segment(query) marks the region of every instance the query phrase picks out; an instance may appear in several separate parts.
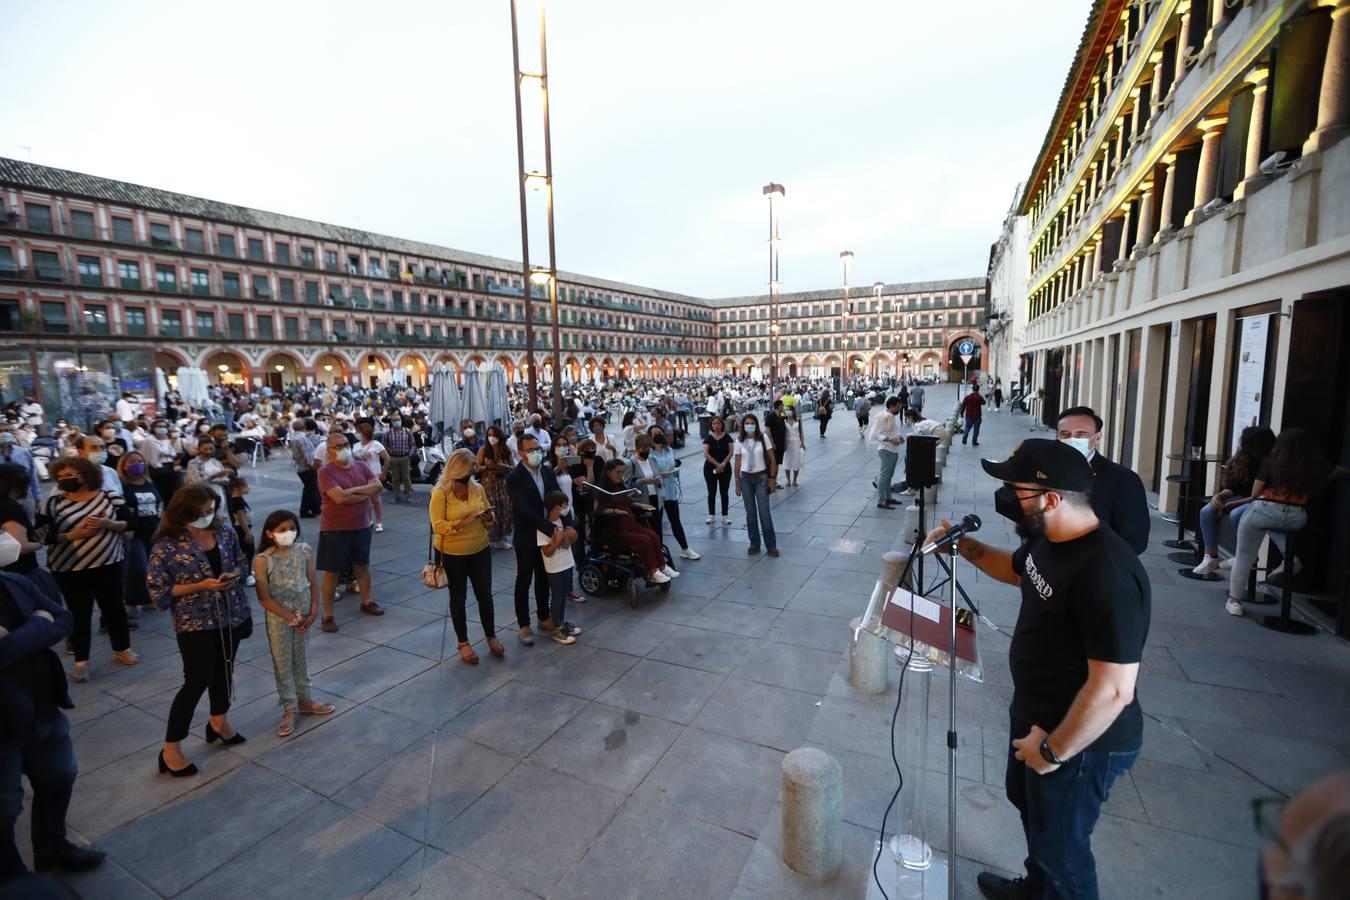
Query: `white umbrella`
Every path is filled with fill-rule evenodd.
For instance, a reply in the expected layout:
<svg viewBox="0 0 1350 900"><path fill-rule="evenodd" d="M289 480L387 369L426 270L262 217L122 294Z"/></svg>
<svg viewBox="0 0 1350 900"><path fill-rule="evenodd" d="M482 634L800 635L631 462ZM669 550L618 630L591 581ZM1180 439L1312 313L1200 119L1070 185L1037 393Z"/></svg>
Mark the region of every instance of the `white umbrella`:
<svg viewBox="0 0 1350 900"><path fill-rule="evenodd" d="M441 363L434 369L429 402L429 417L434 424L440 424L442 428L453 432L457 427L460 416L461 396L454 369L447 364Z"/></svg>
<svg viewBox="0 0 1350 900"><path fill-rule="evenodd" d="M162 405L169 389L163 368L156 367L155 371L156 383L156 399L158 404Z"/></svg>
<svg viewBox="0 0 1350 900"><path fill-rule="evenodd" d="M465 373L461 397L460 417L475 423L489 421L486 395L482 375L477 364L470 364Z"/></svg>
<svg viewBox="0 0 1350 900"><path fill-rule="evenodd" d="M506 372L500 363L495 363L487 374L485 395L486 403L485 421L489 424L497 423L505 426L510 413L510 407L507 384Z"/></svg>

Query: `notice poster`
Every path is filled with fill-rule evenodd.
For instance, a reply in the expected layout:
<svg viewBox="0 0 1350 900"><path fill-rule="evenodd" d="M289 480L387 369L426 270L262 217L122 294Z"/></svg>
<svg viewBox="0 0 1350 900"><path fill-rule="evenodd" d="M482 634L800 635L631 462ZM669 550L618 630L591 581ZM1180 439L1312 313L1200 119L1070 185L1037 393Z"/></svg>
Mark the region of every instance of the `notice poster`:
<svg viewBox="0 0 1350 900"><path fill-rule="evenodd" d="M1262 393L1265 379L1267 346L1270 314L1239 319L1239 349L1233 417L1233 449L1235 453L1243 429L1260 423L1262 403Z"/></svg>

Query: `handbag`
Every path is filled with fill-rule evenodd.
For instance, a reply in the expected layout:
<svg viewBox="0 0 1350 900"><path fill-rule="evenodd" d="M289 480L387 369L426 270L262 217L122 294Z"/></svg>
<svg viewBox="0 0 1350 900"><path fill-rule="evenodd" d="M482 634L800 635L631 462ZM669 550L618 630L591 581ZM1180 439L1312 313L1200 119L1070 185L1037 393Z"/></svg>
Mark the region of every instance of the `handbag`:
<svg viewBox="0 0 1350 900"><path fill-rule="evenodd" d="M428 544L428 559L421 571L421 579L425 586L432 589L445 589L448 585L448 577L441 561L434 553L433 540L433 533L429 529Z"/></svg>

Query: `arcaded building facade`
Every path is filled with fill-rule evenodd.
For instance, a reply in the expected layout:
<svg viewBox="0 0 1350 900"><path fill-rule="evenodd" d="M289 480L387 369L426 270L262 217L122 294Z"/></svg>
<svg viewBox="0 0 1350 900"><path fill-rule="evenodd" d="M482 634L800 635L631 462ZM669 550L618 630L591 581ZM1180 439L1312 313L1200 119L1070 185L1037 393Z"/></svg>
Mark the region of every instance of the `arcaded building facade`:
<svg viewBox="0 0 1350 900"><path fill-rule="evenodd" d="M1227 455L1248 424L1310 428L1328 454L1344 463L1350 438L1350 151L1350 0L1283 2L1272 0L1097 0L1018 210L1028 220L1027 322L1019 370L1045 395L1041 410L1047 421L1069 404L1090 403L1106 418L1106 452L1137 470L1165 510L1176 510L1182 486L1166 479L1183 471L1174 454ZM1330 490L1314 511L1316 540L1305 543L1314 583L1347 589L1346 555L1332 550L1350 544L1350 497ZM1211 493L1218 469L1208 462L1193 491Z"/></svg>

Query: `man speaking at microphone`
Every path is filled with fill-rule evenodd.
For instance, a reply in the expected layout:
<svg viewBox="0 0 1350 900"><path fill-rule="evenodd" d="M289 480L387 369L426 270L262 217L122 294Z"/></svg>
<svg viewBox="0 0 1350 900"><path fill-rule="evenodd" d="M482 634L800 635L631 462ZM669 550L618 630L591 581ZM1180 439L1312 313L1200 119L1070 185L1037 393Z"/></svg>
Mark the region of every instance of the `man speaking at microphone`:
<svg viewBox="0 0 1350 900"><path fill-rule="evenodd" d="M1011 880L985 871L977 877L984 896L1002 900L1098 897L1095 864L1090 845L1091 833L1113 781L1133 765L1142 744L1142 715L1134 689L1150 619L1150 586L1133 549L1095 517L1089 498L1094 473L1085 458L1071 446L1052 440L1025 440L1005 462L981 461L986 472L1004 483L995 493L995 510L1015 523L1023 546L1013 551L988 546L966 535L955 542L955 551L994 579L1021 587L1022 601L1008 657L1015 691L1010 711L1011 737L1005 783L1008 798L1020 813L1028 848L1025 877ZM945 519L926 539L930 543L951 527Z"/></svg>

